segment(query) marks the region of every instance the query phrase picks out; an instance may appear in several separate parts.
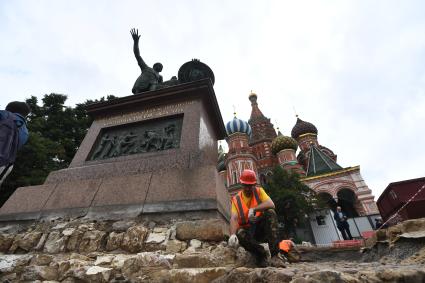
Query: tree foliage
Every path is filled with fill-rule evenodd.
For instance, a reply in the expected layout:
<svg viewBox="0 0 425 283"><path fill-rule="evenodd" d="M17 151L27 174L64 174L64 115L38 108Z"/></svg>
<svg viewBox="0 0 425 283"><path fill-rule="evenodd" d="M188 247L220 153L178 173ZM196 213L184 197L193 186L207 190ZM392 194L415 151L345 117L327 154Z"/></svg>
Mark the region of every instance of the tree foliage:
<svg viewBox="0 0 425 283"><path fill-rule="evenodd" d="M88 104L117 98L112 95L96 100L89 100L74 107L64 106L68 96L61 94L52 93L44 95L41 106L36 96L32 96L26 100L32 111L27 118L27 125L29 132L29 139L27 144L18 152L12 173L10 174L2 185L0 197L0 207L18 187L42 184L47 176L52 171L68 167L89 128L92 121L86 112L85 108Z"/></svg>
<svg viewBox="0 0 425 283"><path fill-rule="evenodd" d="M288 172L280 166L276 166L273 171L273 173L267 185L265 186L269 195L275 204L278 217L280 222L283 222L284 226L284 236L287 237L293 236L296 227L303 224L308 214L314 211L314 210L318 205L315 192L306 185L302 183L298 174Z"/></svg>

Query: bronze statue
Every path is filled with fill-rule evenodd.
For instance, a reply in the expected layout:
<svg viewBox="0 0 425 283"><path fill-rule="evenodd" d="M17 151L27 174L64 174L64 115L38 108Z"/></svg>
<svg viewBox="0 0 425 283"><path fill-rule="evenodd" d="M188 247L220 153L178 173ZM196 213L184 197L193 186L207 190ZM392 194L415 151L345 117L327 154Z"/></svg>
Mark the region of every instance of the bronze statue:
<svg viewBox="0 0 425 283"><path fill-rule="evenodd" d="M140 93L145 91L149 91L157 89L158 85L162 83L163 79L159 73L162 71L163 67L161 63L155 63L152 68L145 63L140 55L139 47L139 43L140 35L138 34L138 30L133 28L130 32L132 36L134 43L133 49L137 62L141 69L141 75L137 79L132 89L133 94Z"/></svg>

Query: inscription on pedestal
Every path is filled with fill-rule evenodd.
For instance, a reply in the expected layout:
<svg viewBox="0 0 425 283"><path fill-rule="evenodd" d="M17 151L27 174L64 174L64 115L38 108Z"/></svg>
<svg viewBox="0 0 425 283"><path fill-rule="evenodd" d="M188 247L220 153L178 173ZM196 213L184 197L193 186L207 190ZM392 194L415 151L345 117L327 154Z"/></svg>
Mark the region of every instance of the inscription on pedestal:
<svg viewBox="0 0 425 283"><path fill-rule="evenodd" d="M165 150L179 147L183 120L183 115L177 115L151 120L110 127L102 129L87 159L88 160L102 160L127 155Z"/></svg>

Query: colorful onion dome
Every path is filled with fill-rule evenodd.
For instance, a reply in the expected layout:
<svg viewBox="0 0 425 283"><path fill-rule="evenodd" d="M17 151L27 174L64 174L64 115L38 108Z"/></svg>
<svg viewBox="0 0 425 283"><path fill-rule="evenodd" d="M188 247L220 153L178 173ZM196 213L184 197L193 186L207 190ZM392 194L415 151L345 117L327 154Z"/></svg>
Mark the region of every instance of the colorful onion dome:
<svg viewBox="0 0 425 283"><path fill-rule="evenodd" d="M296 139L301 135L309 133L313 134L317 134L318 132L317 128L311 123L309 122L304 121L297 117L297 119L296 123L291 132L291 136Z"/></svg>
<svg viewBox="0 0 425 283"><path fill-rule="evenodd" d="M291 137L282 135L278 135L272 142L272 146L271 144L272 152L274 154L276 154L282 150L287 149L292 149L296 151L298 146L298 145L295 139Z"/></svg>
<svg viewBox="0 0 425 283"><path fill-rule="evenodd" d="M226 170L225 161L226 154L225 154L223 149L221 145L219 146L218 155L218 159L217 168L218 172L220 172Z"/></svg>
<svg viewBox="0 0 425 283"><path fill-rule="evenodd" d="M251 127L248 123L248 122L241 120L235 117L234 118L234 119L230 121L226 124L226 131L228 135L239 132L240 133L244 133L248 135L249 136L251 136L252 131Z"/></svg>

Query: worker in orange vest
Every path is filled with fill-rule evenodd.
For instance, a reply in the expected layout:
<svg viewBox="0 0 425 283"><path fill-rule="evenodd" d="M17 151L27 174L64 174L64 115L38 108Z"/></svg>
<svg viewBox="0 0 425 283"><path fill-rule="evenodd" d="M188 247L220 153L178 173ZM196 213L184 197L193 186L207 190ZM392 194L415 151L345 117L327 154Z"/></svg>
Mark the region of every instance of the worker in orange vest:
<svg viewBox="0 0 425 283"><path fill-rule="evenodd" d="M265 267L269 265L267 257L267 252L261 243L268 243L271 256L272 256L270 263L274 266L281 267L285 265L279 254L277 231L277 216L274 209L275 205L271 199L266 193L263 188L257 185L256 173L252 170L245 170L241 173L240 182L244 188L232 198L232 205L230 223L230 231L229 246L236 246L239 244L256 257L257 265L261 267Z"/></svg>
<svg viewBox="0 0 425 283"><path fill-rule="evenodd" d="M291 238L287 240L283 240L279 242L279 249L288 260L288 261L292 263L294 262L298 262L301 258L299 251L297 250L292 238Z"/></svg>

